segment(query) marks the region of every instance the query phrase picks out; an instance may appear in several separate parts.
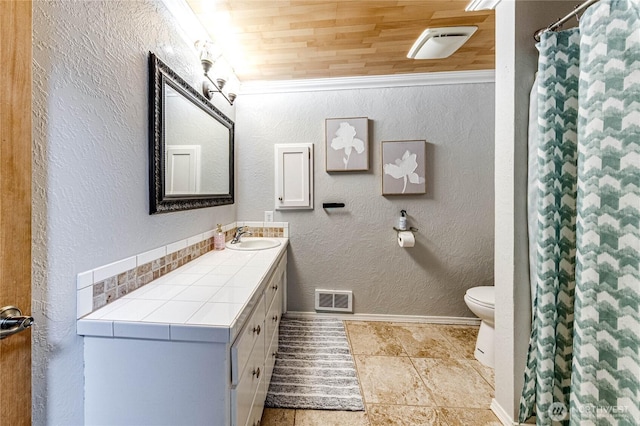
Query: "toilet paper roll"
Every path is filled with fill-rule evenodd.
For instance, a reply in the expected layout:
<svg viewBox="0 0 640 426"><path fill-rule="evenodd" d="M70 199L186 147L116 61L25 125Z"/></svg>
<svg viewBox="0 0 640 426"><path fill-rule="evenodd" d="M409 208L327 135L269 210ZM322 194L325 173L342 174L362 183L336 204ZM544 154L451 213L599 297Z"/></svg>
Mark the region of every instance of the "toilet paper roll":
<svg viewBox="0 0 640 426"><path fill-rule="evenodd" d="M413 247L415 244L415 238L413 233L409 231L400 231L402 232L398 232L398 243L400 247Z"/></svg>

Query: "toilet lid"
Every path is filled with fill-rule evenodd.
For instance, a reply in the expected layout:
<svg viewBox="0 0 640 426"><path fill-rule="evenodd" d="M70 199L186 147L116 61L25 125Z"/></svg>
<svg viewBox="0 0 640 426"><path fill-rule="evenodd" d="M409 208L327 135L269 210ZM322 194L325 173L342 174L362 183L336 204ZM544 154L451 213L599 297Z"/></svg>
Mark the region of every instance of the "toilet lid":
<svg viewBox="0 0 640 426"><path fill-rule="evenodd" d="M479 286L467 290L467 296L480 304L491 307L495 306L495 290L494 286Z"/></svg>

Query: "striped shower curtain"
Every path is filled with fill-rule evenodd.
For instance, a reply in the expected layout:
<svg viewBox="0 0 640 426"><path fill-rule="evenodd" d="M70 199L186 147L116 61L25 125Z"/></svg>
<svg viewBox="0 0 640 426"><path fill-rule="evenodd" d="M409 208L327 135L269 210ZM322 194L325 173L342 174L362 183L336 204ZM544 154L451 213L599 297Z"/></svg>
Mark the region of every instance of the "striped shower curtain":
<svg viewBox="0 0 640 426"><path fill-rule="evenodd" d="M532 330L520 411L520 422L535 414L537 425L563 424L580 425L640 425L640 31L640 0L601 0L586 11L580 20L580 28L544 34L538 46L540 53L538 76L538 152L537 213L536 284Z"/></svg>

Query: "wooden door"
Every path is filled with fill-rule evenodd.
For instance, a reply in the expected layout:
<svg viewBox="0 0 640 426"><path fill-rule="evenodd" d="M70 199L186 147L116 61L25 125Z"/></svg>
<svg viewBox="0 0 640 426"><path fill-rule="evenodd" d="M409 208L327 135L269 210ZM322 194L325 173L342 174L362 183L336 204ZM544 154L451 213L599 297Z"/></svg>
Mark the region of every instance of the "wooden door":
<svg viewBox="0 0 640 426"><path fill-rule="evenodd" d="M26 315L31 314L31 118L32 4L30 0L0 0L0 207L0 308L9 305L17 306ZM0 426L30 425L31 420L31 333L29 329L0 340Z"/></svg>

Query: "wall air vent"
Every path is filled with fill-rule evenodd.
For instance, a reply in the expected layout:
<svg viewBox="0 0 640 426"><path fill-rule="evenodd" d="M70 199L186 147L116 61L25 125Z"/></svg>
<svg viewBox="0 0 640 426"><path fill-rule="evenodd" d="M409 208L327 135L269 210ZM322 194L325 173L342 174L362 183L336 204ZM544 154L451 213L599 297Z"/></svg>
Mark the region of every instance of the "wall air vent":
<svg viewBox="0 0 640 426"><path fill-rule="evenodd" d="M321 312L342 312L353 313L353 298L352 291L332 290L327 290L315 289L315 310Z"/></svg>

